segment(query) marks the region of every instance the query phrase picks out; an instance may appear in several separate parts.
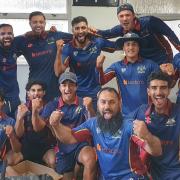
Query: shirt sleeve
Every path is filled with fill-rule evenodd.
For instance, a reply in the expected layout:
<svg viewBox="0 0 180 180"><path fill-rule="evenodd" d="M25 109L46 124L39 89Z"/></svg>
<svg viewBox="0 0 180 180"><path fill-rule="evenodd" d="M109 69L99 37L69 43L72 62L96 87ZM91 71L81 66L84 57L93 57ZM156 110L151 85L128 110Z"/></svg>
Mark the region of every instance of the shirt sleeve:
<svg viewBox="0 0 180 180"><path fill-rule="evenodd" d="M174 56L173 63L174 68L180 70L180 53L178 53Z"/></svg>
<svg viewBox="0 0 180 180"><path fill-rule="evenodd" d="M98 30L97 33L98 34L102 36L102 37L106 39L115 38L121 36L123 36L123 30L122 26L118 25L114 26L113 28L105 30Z"/></svg>
<svg viewBox="0 0 180 180"><path fill-rule="evenodd" d="M151 33L153 33L163 35L167 37L177 50L180 50L180 42L178 38L172 29L164 22L160 19L156 17L152 16L151 15L149 22L148 28L150 29Z"/></svg>
<svg viewBox="0 0 180 180"><path fill-rule="evenodd" d="M62 52L62 62L64 65L69 64L70 59L70 55L71 49L69 45L70 44L68 44L64 46Z"/></svg>

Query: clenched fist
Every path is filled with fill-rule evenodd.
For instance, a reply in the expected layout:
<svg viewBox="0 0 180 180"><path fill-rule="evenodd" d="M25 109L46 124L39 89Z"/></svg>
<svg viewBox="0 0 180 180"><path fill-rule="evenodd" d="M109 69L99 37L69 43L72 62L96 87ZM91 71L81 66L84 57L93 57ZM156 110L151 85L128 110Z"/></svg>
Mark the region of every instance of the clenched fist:
<svg viewBox="0 0 180 180"><path fill-rule="evenodd" d="M136 120L133 121L133 126L134 134L138 136L140 138L146 140L146 139L150 132L148 130L146 125L144 121Z"/></svg>
<svg viewBox="0 0 180 180"><path fill-rule="evenodd" d="M168 63L164 64L161 64L160 67L161 71L168 74L169 76L170 74L170 76L175 74L175 71L173 65L174 64Z"/></svg>
<svg viewBox="0 0 180 180"><path fill-rule="evenodd" d="M36 111L40 112L40 111L43 107L43 102L42 98L36 98L32 100L32 111Z"/></svg>
<svg viewBox="0 0 180 180"><path fill-rule="evenodd" d="M61 111L59 111L55 110L57 111L53 111L50 117L49 121L50 125L54 127L58 125L61 120L63 116L63 112Z"/></svg>
<svg viewBox="0 0 180 180"><path fill-rule="evenodd" d="M26 105L24 104L22 104L18 106L17 113L17 120L22 119L23 119L28 111L28 109Z"/></svg>

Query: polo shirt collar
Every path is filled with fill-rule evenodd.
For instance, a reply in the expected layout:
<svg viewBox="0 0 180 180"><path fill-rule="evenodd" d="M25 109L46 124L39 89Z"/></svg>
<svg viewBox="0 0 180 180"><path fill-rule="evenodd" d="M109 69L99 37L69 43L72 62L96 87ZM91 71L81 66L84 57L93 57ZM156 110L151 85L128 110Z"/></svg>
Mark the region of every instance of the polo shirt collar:
<svg viewBox="0 0 180 180"><path fill-rule="evenodd" d="M128 62L127 57L126 59L126 55L123 60L123 62L126 66L127 65L131 62ZM143 59L139 56L137 61L135 62L141 62L142 60Z"/></svg>
<svg viewBox="0 0 180 180"><path fill-rule="evenodd" d="M66 103L63 101L62 97L59 97L58 106L58 108L62 108ZM70 103L76 105L78 106L79 104L79 100L77 94L73 103Z"/></svg>
<svg viewBox="0 0 180 180"><path fill-rule="evenodd" d="M166 107L166 112L163 114L169 117L172 111L172 105L173 105L171 101L168 99ZM150 117L151 113L154 112L155 112L155 107L153 103L151 103L145 113L146 118L149 117Z"/></svg>

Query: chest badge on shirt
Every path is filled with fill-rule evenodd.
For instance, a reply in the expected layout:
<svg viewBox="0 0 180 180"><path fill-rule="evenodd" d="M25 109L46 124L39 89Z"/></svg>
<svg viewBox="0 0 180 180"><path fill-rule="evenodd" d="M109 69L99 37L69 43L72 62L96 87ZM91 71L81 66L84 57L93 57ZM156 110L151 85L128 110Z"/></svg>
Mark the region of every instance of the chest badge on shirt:
<svg viewBox="0 0 180 180"><path fill-rule="evenodd" d="M176 121L172 118L170 118L170 120L169 118L165 124L167 126L175 126L176 125Z"/></svg>
<svg viewBox="0 0 180 180"><path fill-rule="evenodd" d="M73 54L75 56L77 56L78 55L78 51L74 51Z"/></svg>
<svg viewBox="0 0 180 180"><path fill-rule="evenodd" d="M121 72L124 73L126 70L126 68L121 68Z"/></svg>
<svg viewBox="0 0 180 180"><path fill-rule="evenodd" d="M146 67L144 66L138 66L137 69L138 74L142 74L145 73L146 69Z"/></svg>

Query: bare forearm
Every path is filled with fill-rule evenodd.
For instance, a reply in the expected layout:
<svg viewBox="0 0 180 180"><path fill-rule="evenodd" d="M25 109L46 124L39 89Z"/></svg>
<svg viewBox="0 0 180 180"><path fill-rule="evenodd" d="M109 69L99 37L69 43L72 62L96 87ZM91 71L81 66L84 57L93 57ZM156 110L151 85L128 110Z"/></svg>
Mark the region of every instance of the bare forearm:
<svg viewBox="0 0 180 180"><path fill-rule="evenodd" d="M59 141L60 141L66 144L70 144L77 143L77 141L72 134L71 128L68 127L63 125L60 123L60 124L56 126L52 126L52 128L55 134Z"/></svg>
<svg viewBox="0 0 180 180"><path fill-rule="evenodd" d="M161 143L159 138L153 135L149 132L147 136L145 138L145 147L144 147L146 151L150 154L154 156L160 156L162 154L162 150Z"/></svg>
<svg viewBox="0 0 180 180"><path fill-rule="evenodd" d="M46 122L39 116L39 112L37 111L32 111L32 120L33 130L37 132L42 130L42 128L43 130L46 125Z"/></svg>
<svg viewBox="0 0 180 180"><path fill-rule="evenodd" d="M65 67L62 63L62 56L61 58L62 54L61 51L57 49L57 53L56 58L54 65L54 67L55 75L58 77L60 77L58 76L64 72L66 68Z"/></svg>
<svg viewBox="0 0 180 180"><path fill-rule="evenodd" d="M11 147L13 151L17 153L21 151L21 146L22 148L21 144L16 136L15 135L13 136L9 139L10 141Z"/></svg>
<svg viewBox="0 0 180 180"><path fill-rule="evenodd" d="M22 137L24 133L24 120L20 119L22 120L18 119L16 121L15 127L15 131L18 138Z"/></svg>

